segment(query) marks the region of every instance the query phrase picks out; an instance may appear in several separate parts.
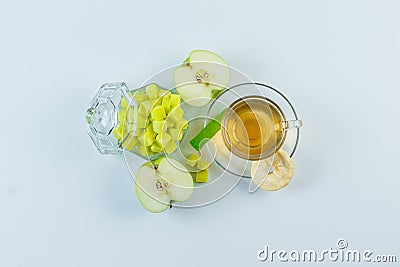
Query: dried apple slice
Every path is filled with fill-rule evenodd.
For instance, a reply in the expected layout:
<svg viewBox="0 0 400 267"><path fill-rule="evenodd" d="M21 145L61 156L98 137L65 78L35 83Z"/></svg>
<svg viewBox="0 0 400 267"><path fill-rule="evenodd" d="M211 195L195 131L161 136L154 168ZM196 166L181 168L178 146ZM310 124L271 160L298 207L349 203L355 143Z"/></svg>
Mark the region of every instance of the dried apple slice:
<svg viewBox="0 0 400 267"><path fill-rule="evenodd" d="M294 174L294 164L292 160L287 152L281 149L275 155L263 160L252 162L251 173L252 181L258 186L262 189L268 191L275 191L280 189L288 185L292 178Z"/></svg>

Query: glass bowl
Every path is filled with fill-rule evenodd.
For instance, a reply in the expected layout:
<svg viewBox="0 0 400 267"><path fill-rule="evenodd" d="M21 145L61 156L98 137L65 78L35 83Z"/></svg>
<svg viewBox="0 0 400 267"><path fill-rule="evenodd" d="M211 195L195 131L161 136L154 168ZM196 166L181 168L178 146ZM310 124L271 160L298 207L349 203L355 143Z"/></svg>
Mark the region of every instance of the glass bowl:
<svg viewBox="0 0 400 267"><path fill-rule="evenodd" d="M86 114L86 119L89 125L88 133L100 153L105 154L120 154L124 151L131 152L148 160L153 160L165 155L172 154L178 147L186 131L187 123L183 109L181 107L180 97L174 92L167 90L163 87L154 83L130 91L124 82L119 83L107 83L102 86L92 100ZM160 105L164 106L164 99L170 108L166 113L164 108L162 108L162 118L157 118L158 122L165 122L160 127L163 133L163 137L168 137L169 139L165 147L160 145L161 139L155 131L152 111L153 106ZM175 115L180 117L181 120L174 121Z"/></svg>

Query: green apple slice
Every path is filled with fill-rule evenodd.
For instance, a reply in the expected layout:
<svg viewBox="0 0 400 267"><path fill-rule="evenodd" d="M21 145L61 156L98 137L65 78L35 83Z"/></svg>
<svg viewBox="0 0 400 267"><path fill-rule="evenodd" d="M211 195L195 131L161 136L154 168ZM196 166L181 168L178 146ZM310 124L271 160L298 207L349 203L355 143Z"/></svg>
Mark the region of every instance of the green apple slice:
<svg viewBox="0 0 400 267"><path fill-rule="evenodd" d="M192 147L198 151L200 151L203 146L218 132L221 130L221 122L222 118L225 113L226 109L225 108L222 112L217 115L215 119L211 120L191 141L190 139L190 145L191 143Z"/></svg>
<svg viewBox="0 0 400 267"><path fill-rule="evenodd" d="M206 105L211 99L216 97L229 84L231 75L229 65L219 55L205 50L196 50L191 52L189 56L182 65L176 68L174 72L174 81L177 92L181 95L183 100L189 105L198 107Z"/></svg>
<svg viewBox="0 0 400 267"><path fill-rule="evenodd" d="M179 162L171 158L164 157L154 162L147 162L141 166L136 176L136 190L137 196L142 206L148 210L156 213L164 211L175 201L185 201L192 195L193 189L193 181L192 177L186 168Z"/></svg>

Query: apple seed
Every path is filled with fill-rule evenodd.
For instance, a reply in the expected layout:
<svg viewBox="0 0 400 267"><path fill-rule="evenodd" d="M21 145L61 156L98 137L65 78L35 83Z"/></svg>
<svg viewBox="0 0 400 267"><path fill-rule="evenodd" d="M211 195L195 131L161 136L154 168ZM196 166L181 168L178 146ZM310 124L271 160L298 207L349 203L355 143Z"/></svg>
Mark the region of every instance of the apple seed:
<svg viewBox="0 0 400 267"><path fill-rule="evenodd" d="M162 191L163 189L163 187L160 181L157 181L156 186L157 190Z"/></svg>

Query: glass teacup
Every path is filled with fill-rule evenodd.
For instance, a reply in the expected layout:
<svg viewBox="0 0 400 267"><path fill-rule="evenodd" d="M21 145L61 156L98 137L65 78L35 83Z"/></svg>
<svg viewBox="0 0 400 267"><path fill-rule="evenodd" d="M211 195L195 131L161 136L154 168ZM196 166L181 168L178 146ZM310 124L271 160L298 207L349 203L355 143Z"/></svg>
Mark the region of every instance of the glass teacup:
<svg viewBox="0 0 400 267"><path fill-rule="evenodd" d="M211 154L215 155L215 163L221 167L227 172L242 177L251 178L251 162L263 159L273 156L280 149L285 149L291 157L296 150L299 139L302 121L298 119L296 112L293 106L285 96L277 90L267 85L255 83L244 83L232 87L225 91L215 99L208 109L207 116L214 119L221 111L226 110L221 121L221 131L216 134L206 145Z"/></svg>
<svg viewBox="0 0 400 267"><path fill-rule="evenodd" d="M259 160L267 158L271 156L281 148L286 138L287 130L294 127L299 128L302 124L302 120L292 120L288 121L280 107L270 99L259 95L249 95L236 100L227 108L221 121L222 136L225 146L238 157L248 160Z"/></svg>

